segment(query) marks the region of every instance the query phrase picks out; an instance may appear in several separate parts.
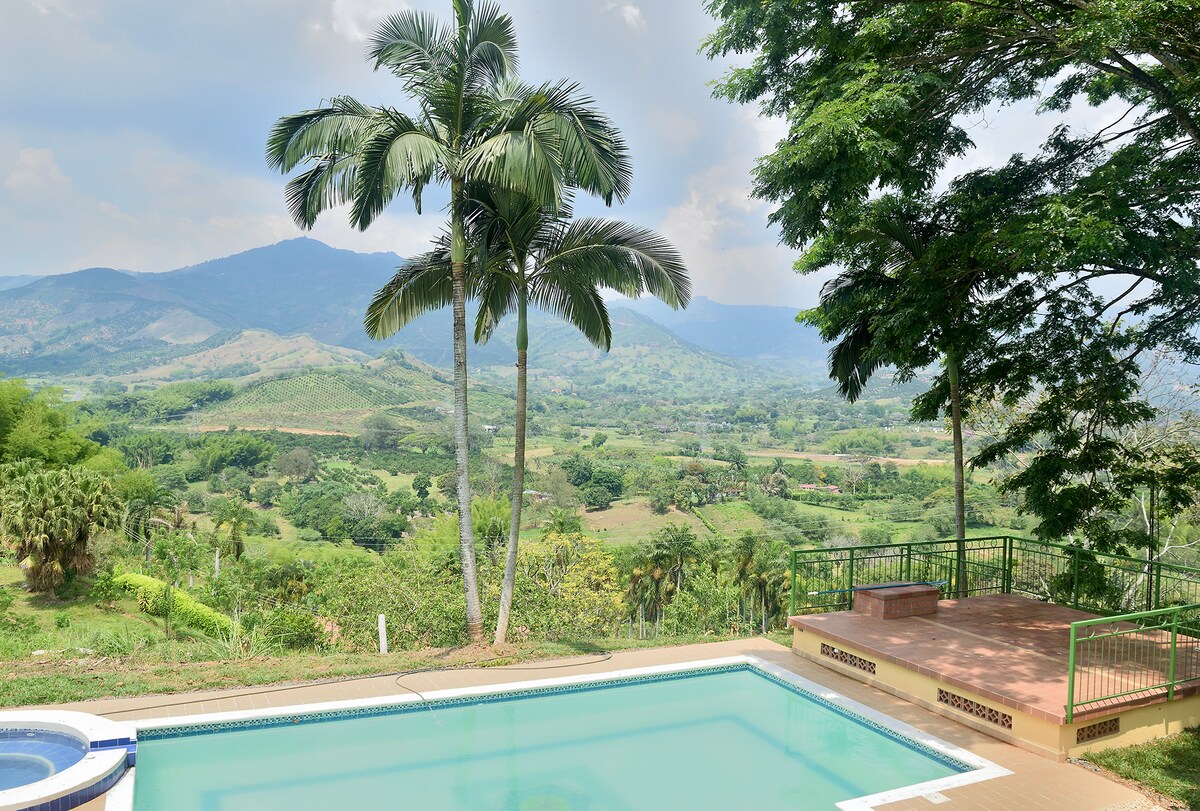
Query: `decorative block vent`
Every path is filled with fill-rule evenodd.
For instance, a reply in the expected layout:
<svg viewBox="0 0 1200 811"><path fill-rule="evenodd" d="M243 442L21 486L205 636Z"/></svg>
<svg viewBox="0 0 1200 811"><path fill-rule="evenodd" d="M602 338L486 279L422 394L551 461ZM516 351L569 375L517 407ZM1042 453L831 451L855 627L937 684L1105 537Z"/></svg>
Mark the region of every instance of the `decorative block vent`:
<svg viewBox="0 0 1200 811"><path fill-rule="evenodd" d="M1120 717L1114 717L1090 725L1078 728L1076 732L1076 740L1077 744L1086 743L1104 737L1120 733Z"/></svg>
<svg viewBox="0 0 1200 811"><path fill-rule="evenodd" d="M939 688L937 695L937 701L959 711L973 716L1006 729L1012 729L1013 720L1011 715L989 707L967 698Z"/></svg>
<svg viewBox="0 0 1200 811"><path fill-rule="evenodd" d="M873 662L824 643L820 646L820 654L841 663L860 670L872 675L876 674L876 664Z"/></svg>

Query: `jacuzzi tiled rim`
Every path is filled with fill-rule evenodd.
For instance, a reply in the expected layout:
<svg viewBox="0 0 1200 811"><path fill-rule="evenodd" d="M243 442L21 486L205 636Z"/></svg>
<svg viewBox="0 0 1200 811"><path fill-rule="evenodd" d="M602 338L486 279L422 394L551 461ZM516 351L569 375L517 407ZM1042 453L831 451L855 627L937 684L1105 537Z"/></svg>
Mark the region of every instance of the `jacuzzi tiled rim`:
<svg viewBox="0 0 1200 811"><path fill-rule="evenodd" d="M831 708L855 722L867 724L925 754L964 771L959 774L844 801L836 806L843 811L861 811L880 805L1003 776L1011 772L971 752L923 732L757 656L743 655L559 678L443 690L359 700L340 701L267 709L206 714L136 721L137 735L143 739L214 733L248 727L265 727L319 722L339 718L401 713L437 705L511 700L540 693L614 686L633 681L685 678L714 671L749 668L782 686L796 691ZM132 811L135 771L106 798L109 811Z"/></svg>
<svg viewBox="0 0 1200 811"><path fill-rule="evenodd" d="M0 728L41 731L70 736L88 749L80 761L43 780L0 791L0 811L65 811L103 794L120 779L130 761L135 731L131 724L117 722L85 713L65 711L14 711L0 713Z"/></svg>

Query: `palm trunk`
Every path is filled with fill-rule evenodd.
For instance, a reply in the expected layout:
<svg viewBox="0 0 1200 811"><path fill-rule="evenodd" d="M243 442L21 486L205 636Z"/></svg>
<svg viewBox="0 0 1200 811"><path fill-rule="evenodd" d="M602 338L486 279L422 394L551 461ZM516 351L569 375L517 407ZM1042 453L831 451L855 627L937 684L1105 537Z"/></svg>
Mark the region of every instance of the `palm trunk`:
<svg viewBox="0 0 1200 811"><path fill-rule="evenodd" d="M965 497L961 402L959 383L959 370L957 360L952 353L947 352L945 360L950 387L951 417L954 463L954 484L956 548L956 596L960 598L966 597L968 592L965 535Z"/></svg>
<svg viewBox="0 0 1200 811"><path fill-rule="evenodd" d="M495 639L495 645L504 644L506 638L515 582L524 487L527 402L527 357L528 345L527 300L526 290L522 284L519 301L517 337L517 384L514 453L514 471L510 530Z"/></svg>
<svg viewBox="0 0 1200 811"><path fill-rule="evenodd" d="M466 295L466 243L461 213L462 197L461 181L452 183L452 292L454 371L454 429L460 552L466 607L466 619L469 638L473 642L482 641L484 637L475 552L475 543L472 520L469 469L465 299Z"/></svg>

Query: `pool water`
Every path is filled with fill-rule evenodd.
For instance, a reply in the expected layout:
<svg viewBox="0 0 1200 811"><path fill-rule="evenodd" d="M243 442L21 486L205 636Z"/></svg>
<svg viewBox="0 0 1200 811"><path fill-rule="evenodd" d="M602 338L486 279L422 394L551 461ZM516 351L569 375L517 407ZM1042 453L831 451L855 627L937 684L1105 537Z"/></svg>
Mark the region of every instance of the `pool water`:
<svg viewBox="0 0 1200 811"><path fill-rule="evenodd" d="M709 809L757 808L830 809L843 800L961 773L968 768L932 754L752 669L744 667L613 684L447 704L387 714L177 736L141 733L135 789L135 811L231 811L273 809L401 808L485 811L659 811L670 808Z"/></svg>
<svg viewBox="0 0 1200 811"><path fill-rule="evenodd" d="M72 736L47 730L15 729L0 729L0 791L25 785L45 779L80 761L87 752L87 744Z"/></svg>

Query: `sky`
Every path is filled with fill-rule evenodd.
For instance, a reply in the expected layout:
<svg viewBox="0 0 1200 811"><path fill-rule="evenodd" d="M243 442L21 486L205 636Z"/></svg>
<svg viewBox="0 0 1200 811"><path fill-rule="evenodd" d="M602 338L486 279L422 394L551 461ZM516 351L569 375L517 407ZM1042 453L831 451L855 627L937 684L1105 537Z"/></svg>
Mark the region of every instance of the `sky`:
<svg viewBox="0 0 1200 811"><path fill-rule="evenodd" d="M94 266L161 272L302 235L283 205L285 178L268 170L263 156L266 133L279 116L310 108L333 95L351 94L367 103L405 106L395 78L373 71L363 56L364 40L380 18L408 6L449 17L449 0L5 0L0 10L0 255L0 275L59 273ZM581 200L576 213L610 215L661 231L680 248L692 272L695 292L725 303L814 305L822 278L793 274L794 250L782 246L767 222L770 206L749 196L752 166L785 134L782 123L712 97L709 84L729 66L698 54L701 41L716 26L697 0L503 0L519 35L523 78L537 82L565 77L578 81L617 124L630 144L634 168L633 194L626 204L611 209ZM364 233L348 227L345 210L327 212L309 235L339 248L409 254L422 250L444 222L444 212L429 204L420 216L401 198ZM981 146L960 168L1008 156L1010 139L1029 137L1028 115L1008 116L998 128L984 116L972 124Z"/></svg>

